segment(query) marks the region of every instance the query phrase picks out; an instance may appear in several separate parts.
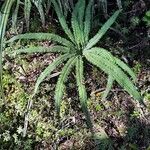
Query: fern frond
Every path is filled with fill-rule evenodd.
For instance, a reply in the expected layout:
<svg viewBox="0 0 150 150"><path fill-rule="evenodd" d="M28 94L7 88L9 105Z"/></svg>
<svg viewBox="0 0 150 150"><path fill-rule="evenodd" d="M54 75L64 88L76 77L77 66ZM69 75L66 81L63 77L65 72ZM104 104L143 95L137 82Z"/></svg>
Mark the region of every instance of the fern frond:
<svg viewBox="0 0 150 150"><path fill-rule="evenodd" d="M134 72L128 67L129 66L124 63L124 62L117 58L115 58L116 64L126 72L132 77L133 81L136 81L136 77Z"/></svg>
<svg viewBox="0 0 150 150"><path fill-rule="evenodd" d="M107 97L112 87L114 80L112 76L110 75L108 75L107 86L106 84L106 89L103 94L102 99L103 102Z"/></svg>
<svg viewBox="0 0 150 150"><path fill-rule="evenodd" d="M13 37L7 41L5 42L8 43L12 42L16 40L26 39L30 40L28 39L39 40L51 40L59 43L63 45L69 47L67 46L72 47L73 47L73 44L69 41L64 38L60 37L59 35L48 33L27 33L23 34L20 34L16 36Z"/></svg>
<svg viewBox="0 0 150 150"><path fill-rule="evenodd" d="M24 12L25 18L27 29L28 31L29 29L29 25L30 17L31 9L32 5L30 0L25 0L24 5Z"/></svg>
<svg viewBox="0 0 150 150"><path fill-rule="evenodd" d="M89 112L87 106L87 95L84 83L83 67L83 61L81 56L80 55L76 63L76 79L78 88L79 96L80 101L82 109L86 117L87 125L89 128L92 128L92 124Z"/></svg>
<svg viewBox="0 0 150 150"><path fill-rule="evenodd" d="M84 32L85 42L87 43L89 39L89 35L91 27L92 13L93 0L89 0L89 2L85 12L85 16L84 27Z"/></svg>
<svg viewBox="0 0 150 150"><path fill-rule="evenodd" d="M65 83L71 70L75 63L77 58L75 55L74 57L70 58L65 65L62 70L61 75L60 75L56 85L55 92L55 98L54 96L55 100L55 104L58 115L60 112L60 107L62 99L64 93Z"/></svg>
<svg viewBox="0 0 150 150"><path fill-rule="evenodd" d="M94 53L95 52L88 50L90 51L84 52L84 55L88 61L95 65L109 75L110 75L125 89L130 95L134 97L134 99L139 100L141 103L142 101L141 96L134 85L133 84L132 82L124 72L115 64L113 64L110 60L109 62L109 58L107 59L101 55L98 55Z"/></svg>
<svg viewBox="0 0 150 150"><path fill-rule="evenodd" d="M68 36L72 42L75 42L73 34L72 35L71 31L68 26L64 16L62 12L62 10L61 12L58 4L56 0L52 0L52 2L54 6L56 12L60 23L62 27L64 30L64 31Z"/></svg>
<svg viewBox="0 0 150 150"><path fill-rule="evenodd" d="M36 94L40 84L47 76L51 74L51 73L56 67L69 58L73 56L74 55L65 54L59 57L45 69L40 75L37 80L35 85L34 94L32 95L35 95Z"/></svg>
<svg viewBox="0 0 150 150"><path fill-rule="evenodd" d="M32 54L35 53L42 53L53 52L68 53L70 49L68 47L60 46L53 46L49 47L39 46L33 46L31 47L20 49L13 51L13 54L16 55L24 53Z"/></svg>
<svg viewBox="0 0 150 150"><path fill-rule="evenodd" d="M86 47L85 46L85 50L87 50L94 46L96 43L97 45L97 43L103 36L115 21L118 16L120 12L120 10L119 10L115 12L106 22L101 28L95 36L91 39L89 41Z"/></svg>

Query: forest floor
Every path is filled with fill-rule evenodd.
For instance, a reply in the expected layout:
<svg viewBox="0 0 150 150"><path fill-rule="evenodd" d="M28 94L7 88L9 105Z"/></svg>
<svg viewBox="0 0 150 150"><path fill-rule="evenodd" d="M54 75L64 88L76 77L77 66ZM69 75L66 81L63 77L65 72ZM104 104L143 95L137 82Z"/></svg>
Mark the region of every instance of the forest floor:
<svg viewBox="0 0 150 150"><path fill-rule="evenodd" d="M24 130L24 116L26 112L27 104L30 99L37 78L42 71L49 63L53 62L58 55L52 54L17 55L16 57L12 57L10 54L14 49L18 49L24 45L33 45L37 43L32 41L23 43L19 41L14 44L7 47L4 52L4 69L3 82L5 97L5 101L0 102L1 109L0 118L0 149L5 149L16 150L20 149L27 150L33 149L38 150L50 150L54 149L67 150L71 149L92 150L96 149L101 150L150 150L150 49L149 51L150 44L147 38L149 30L142 22L131 28L132 23L131 18L127 27L128 30L127 39L123 37L118 37L117 33L110 34L110 38L105 38L104 47L113 47L110 51L127 62L137 75L137 79L136 84L143 97L146 107L133 100L122 88L115 83L110 93L105 101L101 101L101 97L106 86L107 77L104 73L88 64L85 67L85 83L88 94L88 106L94 127L94 134L91 133L89 129L87 129L85 118L80 108L76 85L74 78L74 72L72 72L70 78L67 83L65 93L61 107L61 111L60 122L55 115L54 100L53 96L54 96L55 87L61 66L41 84L40 88L36 96L33 100L33 105L30 114L26 137L22 137L22 133ZM37 44L49 46L52 44L51 41L45 41ZM11 33L7 32L7 37L11 36ZM137 13L139 16L140 18L141 13ZM112 39L115 35L116 40ZM131 15L130 18L135 17Z"/></svg>

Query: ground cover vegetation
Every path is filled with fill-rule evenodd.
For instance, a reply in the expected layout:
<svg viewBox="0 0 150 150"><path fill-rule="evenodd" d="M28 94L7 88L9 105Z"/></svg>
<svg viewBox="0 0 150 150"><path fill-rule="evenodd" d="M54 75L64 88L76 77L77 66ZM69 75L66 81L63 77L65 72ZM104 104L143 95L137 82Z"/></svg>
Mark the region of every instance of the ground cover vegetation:
<svg viewBox="0 0 150 150"><path fill-rule="evenodd" d="M0 1L0 4L0 83L1 98L0 107L0 148L3 149L86 149L98 149L102 150L109 149L142 149L148 150L150 145L150 128L149 124L150 96L150 53L149 49L150 27L150 2L145 0L133 1L128 0L124 2L119 0L115 1L73 0L11 0Z"/></svg>

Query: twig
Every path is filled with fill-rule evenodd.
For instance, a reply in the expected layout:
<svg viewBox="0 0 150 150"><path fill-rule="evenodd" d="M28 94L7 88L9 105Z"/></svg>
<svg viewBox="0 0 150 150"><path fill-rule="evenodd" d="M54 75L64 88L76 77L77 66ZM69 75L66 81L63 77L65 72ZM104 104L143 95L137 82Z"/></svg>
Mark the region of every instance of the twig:
<svg viewBox="0 0 150 150"><path fill-rule="evenodd" d="M99 92L102 92L106 89L104 88L99 88L101 89L97 89L96 91L91 92L90 96L91 94L91 97L94 93L95 94ZM122 89L117 88L118 89L111 89L111 91L115 92L118 91L116 92L125 91Z"/></svg>

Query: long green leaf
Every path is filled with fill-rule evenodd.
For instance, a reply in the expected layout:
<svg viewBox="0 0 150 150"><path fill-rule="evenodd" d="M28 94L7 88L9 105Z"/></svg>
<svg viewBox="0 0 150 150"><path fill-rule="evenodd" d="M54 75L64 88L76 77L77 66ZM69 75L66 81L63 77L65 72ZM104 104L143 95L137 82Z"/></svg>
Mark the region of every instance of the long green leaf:
<svg viewBox="0 0 150 150"><path fill-rule="evenodd" d="M8 19L12 5L14 1L15 0L5 0L5 1L1 9L0 14L0 98L1 96L4 100L3 92L2 83L2 54L4 41L4 37L5 33L8 20Z"/></svg>
<svg viewBox="0 0 150 150"><path fill-rule="evenodd" d="M31 9L32 5L30 0L25 0L24 5L24 12L25 18L27 29L28 31L29 29L29 25L30 17Z"/></svg>
<svg viewBox="0 0 150 150"><path fill-rule="evenodd" d="M50 75L53 70L64 61L69 58L73 56L74 55L65 54L59 57L52 63L41 73L36 82L35 89L34 90L34 94L32 95L35 95L36 94L40 84L48 75Z"/></svg>
<svg viewBox="0 0 150 150"><path fill-rule="evenodd" d="M86 117L87 125L90 129L91 128L93 127L90 116L87 106L87 95L84 83L83 67L83 61L81 56L80 55L76 63L76 79L78 87L79 96L82 109Z"/></svg>
<svg viewBox="0 0 150 150"><path fill-rule="evenodd" d="M77 57L76 56L71 58L70 58L63 68L60 76L59 77L59 78L56 85L55 92L55 104L58 115L60 112L60 107L62 99L64 93L65 83L71 70L74 65L76 61Z"/></svg>
<svg viewBox="0 0 150 150"><path fill-rule="evenodd" d="M72 35L71 31L68 26L64 16L61 10L60 9L58 4L56 0L52 0L52 2L54 6L56 12L60 23L62 27L64 30L64 31L68 36L72 42L75 42L73 34Z"/></svg>
<svg viewBox="0 0 150 150"><path fill-rule="evenodd" d="M85 0L81 0L83 1L79 0L80 2L80 4L78 10L78 18L81 30L83 33L83 24L85 13Z"/></svg>
<svg viewBox="0 0 150 150"><path fill-rule="evenodd" d="M106 22L101 28L95 36L91 39L89 41L86 47L85 46L85 50L87 50L91 48L96 44L97 44L97 43L103 36L115 21L118 16L120 12L120 10L119 10L115 12Z"/></svg>
<svg viewBox="0 0 150 150"><path fill-rule="evenodd" d="M124 62L119 59L115 57L109 52L105 49L103 48L102 48L95 47L91 49L94 49L94 53L98 55L102 55L106 59L110 61L115 64L116 64L123 70L128 74L129 74L135 82L136 78L136 77L134 73Z"/></svg>
<svg viewBox="0 0 150 150"><path fill-rule="evenodd" d="M103 55L96 55L98 54L94 53L94 49L90 49L92 50L89 50L85 52L84 53L85 56L87 60L101 69L105 72L110 75L125 89L130 95L134 97L134 99L139 100L141 103L142 101L142 100L141 96L134 85L133 84L132 82L128 77L117 65L112 63L112 61L109 61L109 58L106 59L106 55L104 58Z"/></svg>
<svg viewBox="0 0 150 150"><path fill-rule="evenodd" d="M78 48L80 48L80 44L84 43L83 32L82 28L81 30L81 25L82 24L84 23L82 22L81 21L82 19L83 21L83 17L84 13L82 9L82 11L79 9L83 7L80 6L85 5L84 2L85 4L85 0L80 1L80 0L76 3L76 4L74 9L72 13L72 20L71 18L72 27L75 39L77 44L78 44ZM80 16L79 13L82 13ZM81 22L81 23L80 25L80 21Z"/></svg>
<svg viewBox="0 0 150 150"><path fill-rule="evenodd" d="M42 53L53 52L68 53L69 53L69 49L70 50L68 47L60 46L53 46L49 47L39 46L34 46L26 48L16 50L11 53L14 55L16 55L24 53L32 54L35 53Z"/></svg>
<svg viewBox="0 0 150 150"><path fill-rule="evenodd" d="M14 42L16 40L26 39L29 40L33 39L34 40L51 40L59 43L65 46L69 47L73 47L72 43L69 41L63 38L58 35L49 33L26 33L24 34L20 34L16 36L13 37L7 41L5 42L7 43Z"/></svg>
<svg viewBox="0 0 150 150"><path fill-rule="evenodd" d="M84 28L84 32L85 42L87 43L89 39L89 35L91 27L92 14L92 10L93 0L90 0L86 9L85 14Z"/></svg>
<svg viewBox="0 0 150 150"><path fill-rule="evenodd" d="M107 50L103 48L95 47L91 48L90 51L88 50L90 52L93 50L95 54L99 55L104 58L108 60L112 63L115 64L116 62L115 61L115 57ZM84 52L86 52L85 49Z"/></svg>
<svg viewBox="0 0 150 150"><path fill-rule="evenodd" d="M135 74L124 62L117 58L115 58L115 60L118 66L120 67L130 75L134 81L136 81L136 77Z"/></svg>

